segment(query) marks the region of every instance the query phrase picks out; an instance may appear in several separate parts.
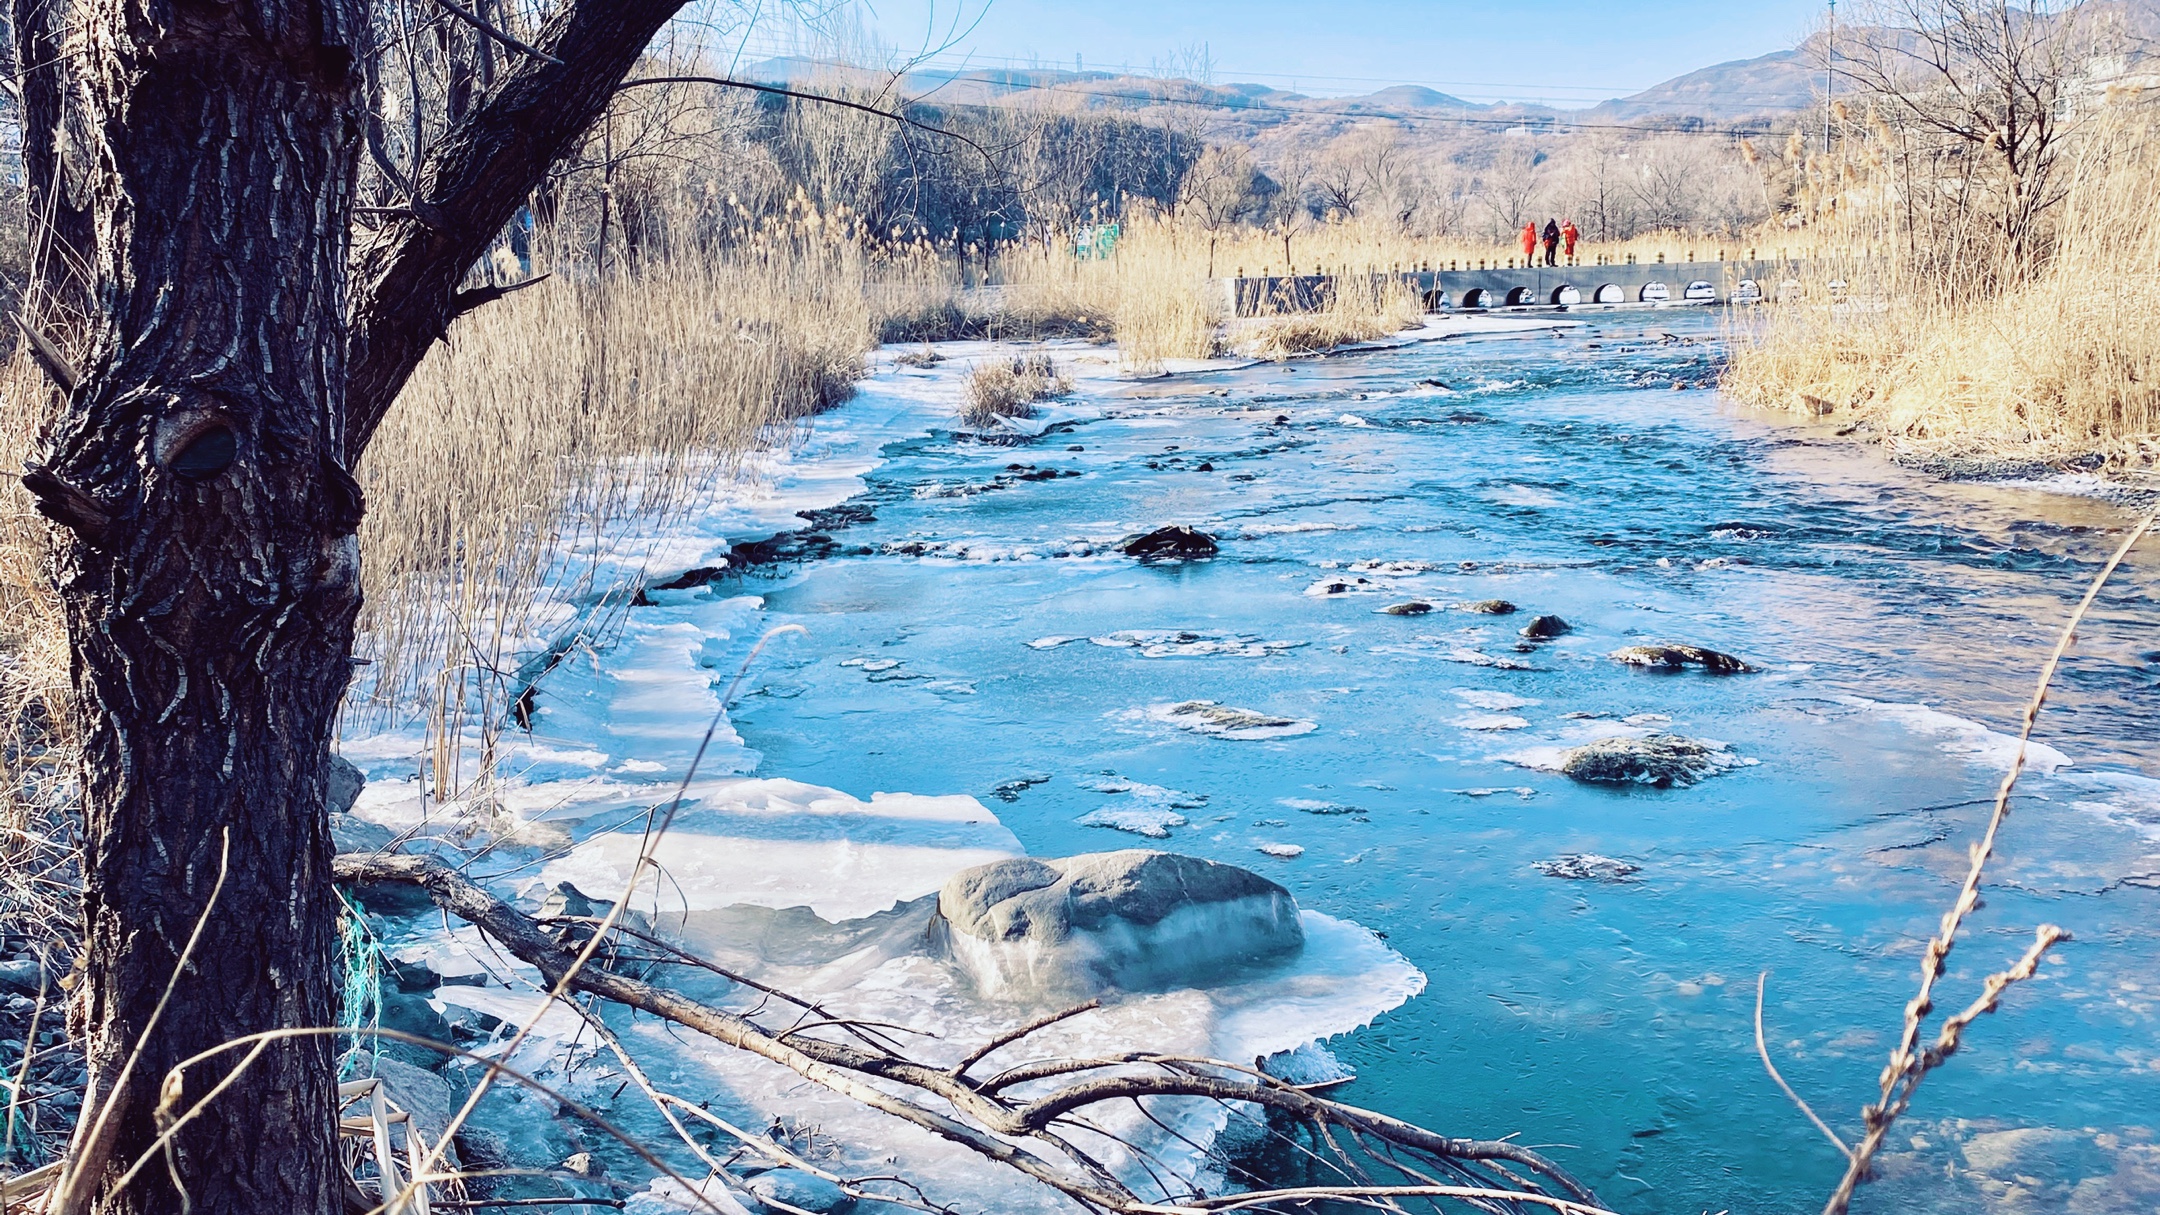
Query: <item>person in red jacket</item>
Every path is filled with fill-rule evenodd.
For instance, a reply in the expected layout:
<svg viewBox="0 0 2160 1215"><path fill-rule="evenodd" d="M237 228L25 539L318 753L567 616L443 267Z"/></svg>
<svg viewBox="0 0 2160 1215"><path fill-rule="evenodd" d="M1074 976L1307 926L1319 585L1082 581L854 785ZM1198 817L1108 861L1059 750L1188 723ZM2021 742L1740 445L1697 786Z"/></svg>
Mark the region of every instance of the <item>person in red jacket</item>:
<svg viewBox="0 0 2160 1215"><path fill-rule="evenodd" d="M1577 244L1580 234L1578 229L1571 220L1563 222L1560 232L1563 243L1564 256L1571 261L1574 257Z"/></svg>
<svg viewBox="0 0 2160 1215"><path fill-rule="evenodd" d="M1526 221L1521 233L1520 242L1523 251L1525 267L1533 265L1538 242L1538 229L1533 221Z"/></svg>

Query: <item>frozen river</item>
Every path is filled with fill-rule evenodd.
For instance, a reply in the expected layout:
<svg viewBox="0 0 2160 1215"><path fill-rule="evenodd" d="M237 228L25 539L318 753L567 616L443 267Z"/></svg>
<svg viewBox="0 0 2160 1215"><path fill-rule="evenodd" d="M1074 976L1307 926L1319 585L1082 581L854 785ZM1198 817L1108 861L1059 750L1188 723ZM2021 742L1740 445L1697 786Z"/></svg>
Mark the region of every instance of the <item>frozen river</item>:
<svg viewBox="0 0 2160 1215"><path fill-rule="evenodd" d="M1361 1076L1343 1096L1460 1135L1516 1135L1552 1151L1617 1209L1650 1212L1814 1210L1842 1163L1764 1076L1751 1041L1756 974L1769 970L1768 1039L1788 1079L1841 1129L1870 1095L1931 931L2007 761L2014 722L2059 623L2130 517L2122 507L2028 487L1942 484L1886 464L1873 448L1740 415L1711 392L1720 335L1713 314L1611 313L1575 327L1091 389L1079 399L1101 413L1015 447L943 431L888 447L830 557L744 579L769 619L811 632L759 668L733 720L767 772L844 790L976 795L1035 856L1153 845L1256 868L1288 886L1304 906L1370 927L1430 978L1427 991L1334 1047ZM2045 717L1985 906L1953 959L1953 1006L2051 920L2077 936L1927 1083L1862 1209L2150 1211L2160 1199L2160 1041L2160 607L2153 556L2134 559L2096 610ZM1560 746L1650 728L1724 742L1741 764L1687 788L1585 786L1541 767ZM1639 642L1692 642L1741 655L1758 673L1659 675L1608 661L1608 651ZM1108 551L1124 535L1186 523L1221 539L1214 560L1146 565ZM1236 739L1184 729L1167 707L1201 699L1313 726ZM1623 881L1567 880L1538 864L1587 853L1640 867ZM1573 631L1519 651L1518 629L1537 613L1560 615ZM1520 606L1511 616L1448 609L1486 598ZM1378 609L1416 599L1441 610L1394 616Z"/></svg>

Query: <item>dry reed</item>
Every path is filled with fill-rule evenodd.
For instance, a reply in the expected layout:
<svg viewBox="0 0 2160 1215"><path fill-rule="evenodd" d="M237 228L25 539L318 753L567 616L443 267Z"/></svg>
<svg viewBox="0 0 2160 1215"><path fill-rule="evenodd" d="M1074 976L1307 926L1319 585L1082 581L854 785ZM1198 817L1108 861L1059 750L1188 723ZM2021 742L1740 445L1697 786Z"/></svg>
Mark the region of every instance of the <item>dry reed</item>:
<svg viewBox="0 0 2160 1215"><path fill-rule="evenodd" d="M2150 118L2126 115L2093 130L2076 151L2046 254L2036 267L2013 266L2002 251L1968 241L1949 252L1907 225L1888 171L1868 169L1866 153L1844 208L1822 223L1834 244L1875 255L1822 259L1809 267L1806 297L1793 306L1773 308L1760 330L1739 342L1724 386L1753 403L1802 413L1850 415L1896 447L1957 457L2015 457L2060 460L2097 454L2117 468L2150 466L2160 454L2160 347L2160 197L2150 189L2160 158Z"/></svg>
<svg viewBox="0 0 2160 1215"><path fill-rule="evenodd" d="M682 258L595 278L563 276L513 294L462 322L417 371L369 449L359 472L371 506L361 537L367 601L359 649L372 664L356 705L386 721L425 715L432 736L432 795L441 799L477 797L494 777L494 740L512 706L518 662L544 646L570 604L623 589L594 582L629 555L615 550L629 521L648 530L734 472L745 453L785 438L794 423L846 396L874 335L859 246L804 216L796 230L705 260Z"/></svg>
<svg viewBox="0 0 2160 1215"><path fill-rule="evenodd" d="M1035 403L1071 392L1071 382L1062 374L1048 354L1034 353L983 362L974 367L967 378L960 419L970 426L987 426L1002 418L1028 418L1036 415Z"/></svg>

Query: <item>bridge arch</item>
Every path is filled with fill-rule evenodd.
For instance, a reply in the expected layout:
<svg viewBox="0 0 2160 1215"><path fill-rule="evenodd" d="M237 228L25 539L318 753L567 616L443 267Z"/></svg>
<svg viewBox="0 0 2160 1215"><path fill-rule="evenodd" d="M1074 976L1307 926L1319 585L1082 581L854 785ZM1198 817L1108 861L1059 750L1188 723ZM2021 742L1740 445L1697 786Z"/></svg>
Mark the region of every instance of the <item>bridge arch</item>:
<svg viewBox="0 0 2160 1215"><path fill-rule="evenodd" d="M1645 284L1641 287L1638 296L1639 302L1654 303L1662 303L1670 301L1671 295L1669 286L1661 281L1653 281Z"/></svg>
<svg viewBox="0 0 2160 1215"><path fill-rule="evenodd" d="M1446 290L1436 288L1425 293L1423 300L1423 306L1426 312L1437 312L1448 310L1452 304Z"/></svg>
<svg viewBox="0 0 2160 1215"><path fill-rule="evenodd" d="M1761 284L1756 279L1749 278L1738 281L1731 300L1737 304L1750 304L1759 303L1763 300L1764 294Z"/></svg>
<svg viewBox="0 0 2160 1215"><path fill-rule="evenodd" d="M1550 302L1555 305L1566 306L1580 303L1582 298L1580 290L1571 284L1563 284L1551 291Z"/></svg>
<svg viewBox="0 0 2160 1215"><path fill-rule="evenodd" d="M1461 308L1466 309L1488 309L1491 305L1491 291L1484 288L1472 288L1465 291L1462 297Z"/></svg>
<svg viewBox="0 0 2160 1215"><path fill-rule="evenodd" d="M1601 304L1617 304L1626 302L1626 292L1619 284L1606 283L1599 286L1594 293L1593 302Z"/></svg>
<svg viewBox="0 0 2160 1215"><path fill-rule="evenodd" d="M1507 306L1514 307L1533 305L1538 303L1534 287L1518 286L1508 290L1505 301Z"/></svg>
<svg viewBox="0 0 2160 1215"><path fill-rule="evenodd" d="M1707 280L1694 280L1688 284L1683 293L1683 300L1693 303L1714 303L1717 299L1717 290L1715 284Z"/></svg>

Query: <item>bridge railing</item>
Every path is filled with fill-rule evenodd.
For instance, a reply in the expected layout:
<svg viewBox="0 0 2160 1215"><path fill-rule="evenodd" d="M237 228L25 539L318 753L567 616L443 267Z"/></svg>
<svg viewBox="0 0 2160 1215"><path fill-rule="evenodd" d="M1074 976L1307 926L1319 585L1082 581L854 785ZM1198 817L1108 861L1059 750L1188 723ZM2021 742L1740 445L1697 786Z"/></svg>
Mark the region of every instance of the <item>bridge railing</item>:
<svg viewBox="0 0 2160 1215"><path fill-rule="evenodd" d="M1379 271L1354 276L1334 274L1243 276L1213 280L1218 305L1232 316L1245 317L1316 312L1326 309L1348 284L1361 278L1376 296L1394 284L1419 296L1429 311L1567 307L1580 305L1659 306L1746 303L1789 296L1798 290L1806 264L1801 258L1506 267L1455 270Z"/></svg>

